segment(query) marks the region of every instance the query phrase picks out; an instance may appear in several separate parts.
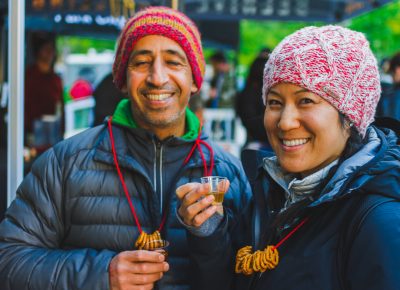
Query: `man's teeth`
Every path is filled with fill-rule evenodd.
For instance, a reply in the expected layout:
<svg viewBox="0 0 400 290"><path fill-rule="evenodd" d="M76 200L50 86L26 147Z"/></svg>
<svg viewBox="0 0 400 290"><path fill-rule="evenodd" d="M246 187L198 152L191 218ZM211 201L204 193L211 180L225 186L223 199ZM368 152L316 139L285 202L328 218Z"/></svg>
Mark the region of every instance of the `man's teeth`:
<svg viewBox="0 0 400 290"><path fill-rule="evenodd" d="M169 95L171 94L147 94L146 97L151 100L156 101L161 101L166 99L171 96Z"/></svg>
<svg viewBox="0 0 400 290"><path fill-rule="evenodd" d="M289 147L294 146L302 145L306 143L307 143L308 139L295 139L291 140L283 140L283 143L284 145Z"/></svg>

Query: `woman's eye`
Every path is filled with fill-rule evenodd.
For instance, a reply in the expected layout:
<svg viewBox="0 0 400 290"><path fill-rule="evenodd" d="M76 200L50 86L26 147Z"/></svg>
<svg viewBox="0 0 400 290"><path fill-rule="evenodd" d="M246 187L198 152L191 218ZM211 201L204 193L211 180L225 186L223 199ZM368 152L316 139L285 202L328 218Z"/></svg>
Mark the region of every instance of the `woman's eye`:
<svg viewBox="0 0 400 290"><path fill-rule="evenodd" d="M312 99L308 98L304 98L302 99L301 100L302 105L303 104L307 104L314 103L314 101Z"/></svg>
<svg viewBox="0 0 400 290"><path fill-rule="evenodd" d="M267 99L267 106L277 106L281 104L279 101L273 99L269 99L268 101Z"/></svg>

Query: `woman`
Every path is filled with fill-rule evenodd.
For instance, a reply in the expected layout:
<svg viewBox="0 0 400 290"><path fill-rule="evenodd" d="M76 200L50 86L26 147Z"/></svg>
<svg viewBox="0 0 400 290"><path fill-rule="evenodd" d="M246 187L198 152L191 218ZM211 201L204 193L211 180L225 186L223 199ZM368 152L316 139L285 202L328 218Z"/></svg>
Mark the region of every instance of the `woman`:
<svg viewBox="0 0 400 290"><path fill-rule="evenodd" d="M392 130L371 125L380 95L379 75L376 60L371 51L368 42L362 34L337 26L306 27L285 38L271 54L264 71L263 99L266 105L264 125L275 156L264 158L257 177L253 182L253 202L238 223L229 220L229 215L219 223L211 222L216 210L210 197L198 200L207 191L207 187L196 184L184 185L176 192L183 202L177 213L189 229L206 227L213 228L212 234L202 237L190 234L193 265L203 279L217 280L217 276L225 282L214 287L206 282L207 289L325 289L379 290L400 289L400 202L400 154L398 137Z"/></svg>

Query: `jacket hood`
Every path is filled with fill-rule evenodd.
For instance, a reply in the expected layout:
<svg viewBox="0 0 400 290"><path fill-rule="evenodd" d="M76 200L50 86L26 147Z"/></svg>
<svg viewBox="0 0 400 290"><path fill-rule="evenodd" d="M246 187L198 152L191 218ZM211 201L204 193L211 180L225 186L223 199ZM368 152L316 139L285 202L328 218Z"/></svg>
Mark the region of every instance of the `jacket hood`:
<svg viewBox="0 0 400 290"><path fill-rule="evenodd" d="M396 199L400 199L399 185L400 177L400 146L398 146L399 138L394 132L388 129L383 129L381 130L377 129L378 134L382 135L383 144L382 149L378 154L376 161L372 163L370 167L365 169L362 173L368 177L364 185L367 191L385 196L392 197Z"/></svg>

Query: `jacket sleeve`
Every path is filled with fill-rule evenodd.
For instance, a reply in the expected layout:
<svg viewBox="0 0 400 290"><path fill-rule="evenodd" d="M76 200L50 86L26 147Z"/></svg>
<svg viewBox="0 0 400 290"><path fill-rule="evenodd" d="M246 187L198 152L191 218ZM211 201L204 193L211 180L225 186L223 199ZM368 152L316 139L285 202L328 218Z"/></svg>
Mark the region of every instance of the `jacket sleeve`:
<svg viewBox="0 0 400 290"><path fill-rule="evenodd" d="M351 248L347 268L346 276L350 285L352 290L361 290L365 289L374 290L382 290L380 289L391 290L400 289L400 277L399 273L400 265L400 201L384 203L372 210L367 216L363 222Z"/></svg>
<svg viewBox="0 0 400 290"><path fill-rule="evenodd" d="M251 204L251 189L245 174L240 166L235 176L230 177L231 184L229 189L234 198L232 204L228 207L224 207L224 218L217 229L211 235L204 237L200 237L188 232L188 242L190 251L189 253L193 274L191 289L196 290L204 289L211 290L224 290L231 289L235 275L234 270L234 264L236 253L237 238L249 237L245 231L252 227L247 221L251 211L249 208Z"/></svg>
<svg viewBox="0 0 400 290"><path fill-rule="evenodd" d="M62 249L62 245L65 231L63 216L63 199L62 170L52 148L39 158L32 167L32 172L28 174L21 184L17 191L17 196L7 211L5 218L0 225L0 280L2 290L21 290L28 289L32 290L55 289L109 289L108 270L109 262L116 253L108 250L82 249Z"/></svg>
<svg viewBox="0 0 400 290"><path fill-rule="evenodd" d="M211 290L242 289L233 284L239 281L235 279L241 274L235 274L235 265L236 253L239 248L245 245L251 245L251 228L252 202L251 200L237 219L237 221L232 227L228 227L229 219L226 215L216 231L212 235L205 237L196 236L192 234L188 234L188 239L191 261L193 265L193 270L195 274L193 278L194 283L191 289L196 290L206 289Z"/></svg>

